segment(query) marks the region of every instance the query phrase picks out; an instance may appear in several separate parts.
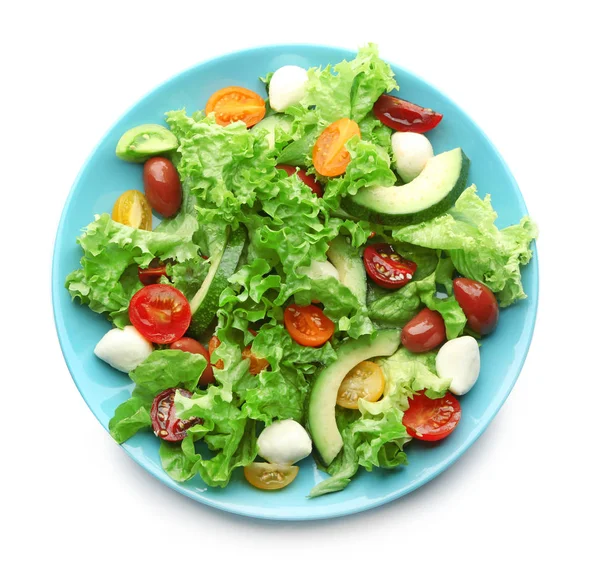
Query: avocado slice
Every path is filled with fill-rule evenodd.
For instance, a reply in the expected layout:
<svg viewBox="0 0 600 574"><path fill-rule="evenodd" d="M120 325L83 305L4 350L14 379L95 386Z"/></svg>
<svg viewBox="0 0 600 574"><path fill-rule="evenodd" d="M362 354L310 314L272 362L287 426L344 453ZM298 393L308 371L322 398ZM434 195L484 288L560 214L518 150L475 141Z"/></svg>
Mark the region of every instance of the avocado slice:
<svg viewBox="0 0 600 574"><path fill-rule="evenodd" d="M222 249L211 255L211 262L207 275L199 289L190 302L192 318L187 334L195 338L200 337L214 318L219 307L220 295L229 284L228 278L235 273L246 239L246 232L241 226L235 231L228 233L228 238Z"/></svg>
<svg viewBox="0 0 600 574"><path fill-rule="evenodd" d="M342 344L337 351L338 356L336 361L321 371L313 386L309 401L308 412L308 425L314 443L325 464L329 465L341 450L344 443L336 423L335 412L338 390L344 378L351 369L361 362L374 357L390 356L397 350L400 344L400 331L393 329L379 331L372 335L365 335L357 339Z"/></svg>
<svg viewBox="0 0 600 574"><path fill-rule="evenodd" d="M376 187L360 190L356 195L346 197L342 203L343 208L351 214L364 220L391 226L412 224L430 219L448 210L455 202L466 186L470 161L460 147L450 151L439 154L430 159L423 170L414 180L401 186L383 187Z"/></svg>
<svg viewBox="0 0 600 574"><path fill-rule="evenodd" d="M349 288L351 292L355 295L361 305L366 305L367 281L364 265L358 249L352 246L349 238L340 235L331 241L329 247L327 254L328 257L339 273L339 279L342 284Z"/></svg>
<svg viewBox="0 0 600 574"><path fill-rule="evenodd" d="M179 144L177 137L171 131L165 127L157 124L145 124L132 128L124 133L117 144L116 149L116 154L119 158L129 162L143 162L151 157L159 155L176 150Z"/></svg>

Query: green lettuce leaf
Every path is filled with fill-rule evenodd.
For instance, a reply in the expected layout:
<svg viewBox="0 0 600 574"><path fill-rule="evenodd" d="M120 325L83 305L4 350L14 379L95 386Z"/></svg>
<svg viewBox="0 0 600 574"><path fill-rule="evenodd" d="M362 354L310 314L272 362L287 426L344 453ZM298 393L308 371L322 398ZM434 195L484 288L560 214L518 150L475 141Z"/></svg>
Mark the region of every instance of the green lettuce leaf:
<svg viewBox="0 0 600 574"><path fill-rule="evenodd" d="M113 221L108 214L102 214L86 228L83 235L77 239L84 252L80 268L69 274L66 280L66 286L73 299L78 299L80 303L88 305L93 312L105 313L116 326L123 327L129 323L127 310L131 296L143 286L137 277L137 266L148 267L155 258L162 260L170 259L176 262L200 262L198 248L191 239L198 227L196 219L191 216L185 216L175 233L152 232L132 228Z"/></svg>
<svg viewBox="0 0 600 574"><path fill-rule="evenodd" d="M213 116L205 117L200 113L194 113L191 117L186 115L185 109L166 113L166 121L180 142L179 152L181 156L178 167L179 173L183 183L190 193L196 197L199 211L210 221L215 218L220 221L232 223L237 222L242 206L252 207L255 203L257 189L268 185L270 180L278 176L275 166L274 152L270 149L267 139L250 131L242 121L225 126L218 125Z"/></svg>
<svg viewBox="0 0 600 574"><path fill-rule="evenodd" d="M521 266L527 264L532 256L531 243L537 236L537 228L527 215L517 224L500 230L494 225L497 215L493 210L489 195L482 199L477 195L475 186L471 186L464 191L452 209L447 213L425 222L396 229L392 233L394 239L433 249L441 249L447 251L455 268L460 274L484 283L497 295L500 305L504 307L526 297L521 282Z"/></svg>
<svg viewBox="0 0 600 574"><path fill-rule="evenodd" d="M356 59L349 62L343 61L334 66L328 66L324 69L312 68L308 70L308 83L305 97L301 103L306 109L314 106L322 119L329 123L341 118L346 117L358 122L362 121L372 109L373 105L382 93L398 88L393 73L388 64L379 58L377 48L373 43L359 49Z"/></svg>
<svg viewBox="0 0 600 574"><path fill-rule="evenodd" d="M198 473L207 485L214 487L225 487L229 482L234 469L251 463L257 455L256 436L256 423L247 417L238 407L224 399L222 389L212 385L205 391L200 391L190 398L183 397L180 393L176 394L175 403L177 415L185 420L195 416L203 419L203 423L189 429L179 448L175 447L163 447L161 454L163 466L175 480L186 480ZM209 456L197 449L197 442L200 438L215 454Z"/></svg>
<svg viewBox="0 0 600 574"><path fill-rule="evenodd" d="M406 454L402 451L404 444L411 439L402 423L402 410L391 408L376 415L367 414L357 417L353 412L341 409L337 413L337 420L344 444L341 452L326 470L331 476L318 484L311 490L309 497L313 498L325 494L341 490L346 487L361 466L370 472L374 467L391 468L407 463Z"/></svg>
<svg viewBox="0 0 600 574"><path fill-rule="evenodd" d="M131 397L117 408L114 415L109 422L109 430L114 439L120 444L141 430L151 427L150 411L154 397L164 390L171 388L184 388L191 391L196 388L198 381L207 364L205 359L201 355L189 353L177 350L154 350L148 358L129 374L135 385Z"/></svg>
<svg viewBox="0 0 600 574"><path fill-rule="evenodd" d="M348 142L346 147L350 153L351 159L343 176L331 179L325 189L325 199L333 211L339 208L339 199L347 195L354 195L361 189L377 186L393 186L397 180L396 176L390 168L390 156L384 148L370 142L354 138Z"/></svg>

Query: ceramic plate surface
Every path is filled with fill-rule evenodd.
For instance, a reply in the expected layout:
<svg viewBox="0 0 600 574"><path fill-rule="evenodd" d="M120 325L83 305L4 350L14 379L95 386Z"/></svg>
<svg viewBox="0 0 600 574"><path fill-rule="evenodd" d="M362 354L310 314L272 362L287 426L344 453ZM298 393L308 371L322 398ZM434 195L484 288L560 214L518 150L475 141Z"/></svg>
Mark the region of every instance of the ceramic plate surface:
<svg viewBox="0 0 600 574"><path fill-rule="evenodd" d="M293 64L306 68L354 58L354 52L323 46L290 45L264 47L231 54L197 65L162 84L131 108L107 133L84 165L65 204L56 239L52 276L54 314L62 351L75 383L91 410L105 428L117 405L130 396L132 384L126 375L114 370L93 355L94 346L111 326L104 318L71 301L63 282L67 274L78 266L82 252L74 240L97 213L110 212L117 197L127 189L143 189L141 166L118 160L114 152L117 141L127 129L143 123L162 123L166 111L184 107L190 112L203 108L209 96L218 89L230 85L240 85L264 94L264 87L258 78L284 65ZM305 497L312 487L326 476L316 468L312 458L301 462L299 476L288 488L277 492L265 492L252 488L245 482L239 468L227 489L209 488L198 478L182 484L172 481L161 468L158 452L158 439L151 433L140 433L121 447L139 464L164 483L194 500L226 511L254 517L287 520L321 519L354 513L390 502L425 484L451 465L468 449L487 427L513 388L525 359L533 333L538 297L538 273L536 254L523 273L523 282L528 299L502 311L498 329L486 339L481 351L482 368L479 381L470 393L461 398L462 420L454 433L435 446L412 443L407 446L409 465L393 471L360 472L344 491L310 500ZM502 227L518 222L527 211L518 187L503 159L478 126L454 103L428 83L392 64L404 99L432 108L444 114L442 123L428 135L437 154L460 145L471 160L470 182L477 184L480 195L490 193Z"/></svg>

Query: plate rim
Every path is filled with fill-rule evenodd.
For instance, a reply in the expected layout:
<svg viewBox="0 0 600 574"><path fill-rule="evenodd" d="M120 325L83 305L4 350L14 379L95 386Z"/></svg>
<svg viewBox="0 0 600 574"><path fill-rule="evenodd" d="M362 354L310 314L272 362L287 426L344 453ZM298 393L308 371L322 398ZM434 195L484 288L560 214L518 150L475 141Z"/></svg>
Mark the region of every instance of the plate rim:
<svg viewBox="0 0 600 574"><path fill-rule="evenodd" d="M535 330L539 301L539 265L536 241L532 240L532 256L529 263L531 287L527 295L531 311L531 325L523 343L524 351L515 369L513 378L503 394L488 404L493 407L484 424L480 424L450 456L446 462L421 479L379 498L361 502L357 507L345 501L340 509L332 509L328 506L313 507L308 514L296 508L277 516L278 506L253 507L248 509L201 496L173 480L167 474L140 460L134 456L134 448L125 443L119 445L132 460L161 483L196 502L236 515L264 520L285 521L305 521L331 519L367 511L399 499L423 486L454 465L488 428L514 388L528 355ZM58 276L58 262L63 239L60 233L67 215L68 208L74 197L80 181L90 162L113 129L142 102L167 85L194 73L207 64L214 64L244 55L250 55L275 48L286 51L316 49L323 50L333 50L344 53L344 58L354 57L357 51L329 44L295 43L267 43L226 53L202 60L170 76L147 91L124 111L106 130L86 157L75 178L63 205L57 227L52 254L51 279L52 302L54 323L61 351L71 377L82 398L103 429L107 430L86 398L77 380L71 361L67 356L63 339L67 337L59 316L58 294L64 287L64 279ZM401 72L411 76L439 94L468 119L490 147L501 164L517 192L518 206L525 216L529 214L522 192L510 168L497 148L477 122L459 105L435 84L409 69L398 65L388 58L384 60Z"/></svg>

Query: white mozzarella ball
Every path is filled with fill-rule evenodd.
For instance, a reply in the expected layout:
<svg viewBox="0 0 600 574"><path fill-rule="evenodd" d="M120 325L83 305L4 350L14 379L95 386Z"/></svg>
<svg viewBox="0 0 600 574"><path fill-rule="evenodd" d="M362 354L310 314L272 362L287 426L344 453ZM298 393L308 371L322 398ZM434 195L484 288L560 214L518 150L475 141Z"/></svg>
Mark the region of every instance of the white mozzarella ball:
<svg viewBox="0 0 600 574"><path fill-rule="evenodd" d="M152 352L153 348L152 344L148 341L132 326L126 326L123 330L115 328L107 332L95 347L94 352L97 357L106 362L114 368L127 373L133 370L147 358Z"/></svg>
<svg viewBox="0 0 600 574"><path fill-rule="evenodd" d="M299 103L305 95L308 76L306 70L298 66L288 65L280 68L274 73L269 84L269 101L271 108L276 111L281 112L291 105Z"/></svg>
<svg viewBox="0 0 600 574"><path fill-rule="evenodd" d="M329 277L333 277L339 281L339 273L336 267L332 263L327 260L323 261L319 261L313 260L309 266L302 266L297 269L298 274L305 275L314 280L323 279Z"/></svg>
<svg viewBox="0 0 600 574"><path fill-rule="evenodd" d="M312 442L307 432L297 421L291 420L276 421L264 429L258 438L257 442L258 448L258 454L267 461L274 464L292 464L310 455L312 451Z"/></svg>
<svg viewBox="0 0 600 574"><path fill-rule="evenodd" d="M428 160L432 158L434 154L432 146L428 139L423 134L408 132L397 132L392 135L391 142L396 169L404 183L408 183L417 177L423 170Z"/></svg>
<svg viewBox="0 0 600 574"><path fill-rule="evenodd" d="M456 395L462 395L468 392L474 385L479 375L480 369L480 355L478 343L472 336L463 336L446 342L440 349L436 358L436 369L440 378L451 378L450 391Z"/></svg>

